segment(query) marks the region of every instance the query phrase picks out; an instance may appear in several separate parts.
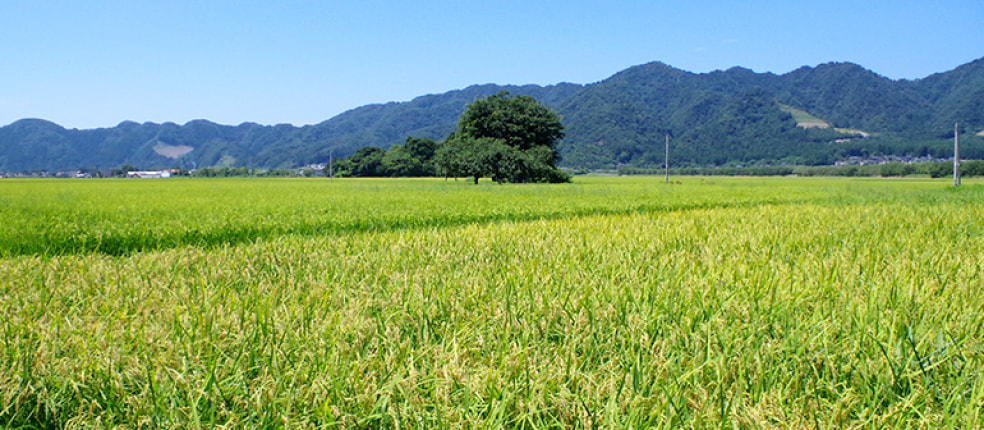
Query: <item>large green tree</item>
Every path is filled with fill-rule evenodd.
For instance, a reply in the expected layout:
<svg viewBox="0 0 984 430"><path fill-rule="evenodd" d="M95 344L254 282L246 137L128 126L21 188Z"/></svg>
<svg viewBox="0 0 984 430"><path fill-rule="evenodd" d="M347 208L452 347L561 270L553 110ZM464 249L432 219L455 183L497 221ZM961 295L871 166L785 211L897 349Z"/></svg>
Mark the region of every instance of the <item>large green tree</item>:
<svg viewBox="0 0 984 430"><path fill-rule="evenodd" d="M372 177L387 176L384 174L383 159L386 152L383 148L368 146L360 149L346 159L340 160L335 167L337 173L341 176Z"/></svg>
<svg viewBox="0 0 984 430"><path fill-rule="evenodd" d="M423 170L421 161L413 157L404 145L398 144L393 144L385 153L381 160L384 175L398 177L423 176Z"/></svg>
<svg viewBox="0 0 984 430"><path fill-rule="evenodd" d="M476 182L482 177L489 177L498 182L570 182L570 176L559 170L556 165L560 158L556 148L559 141L564 135L560 116L531 97L522 95L514 96L504 91L469 104L459 119L457 129L448 139L435 156L437 167L448 176L472 176Z"/></svg>

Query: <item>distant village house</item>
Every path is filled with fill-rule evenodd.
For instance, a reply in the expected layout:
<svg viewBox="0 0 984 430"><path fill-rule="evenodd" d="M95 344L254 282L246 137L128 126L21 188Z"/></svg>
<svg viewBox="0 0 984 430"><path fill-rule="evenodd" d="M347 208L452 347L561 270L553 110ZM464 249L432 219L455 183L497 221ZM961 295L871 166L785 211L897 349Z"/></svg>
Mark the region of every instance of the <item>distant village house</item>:
<svg viewBox="0 0 984 430"><path fill-rule="evenodd" d="M127 178L171 178L172 173L176 173L176 170L162 170L158 171L129 171L125 174Z"/></svg>

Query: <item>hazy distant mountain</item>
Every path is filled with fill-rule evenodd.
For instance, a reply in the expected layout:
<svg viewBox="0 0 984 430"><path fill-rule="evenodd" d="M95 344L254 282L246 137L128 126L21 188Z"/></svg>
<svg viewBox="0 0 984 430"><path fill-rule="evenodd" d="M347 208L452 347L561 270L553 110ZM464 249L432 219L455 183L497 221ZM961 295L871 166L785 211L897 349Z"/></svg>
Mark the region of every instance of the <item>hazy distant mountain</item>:
<svg viewBox="0 0 984 430"><path fill-rule="evenodd" d="M505 90L534 97L562 113L568 136L561 142L562 166L609 167L621 164L656 166L663 164L665 136L670 135L673 165L715 165L785 159L792 162L823 163L847 156L881 153L946 156L955 121L968 133L967 158L984 158L983 137L975 135L984 129L984 58L949 71L913 81L888 79L852 63L832 63L798 69L786 74L757 73L739 67L697 75L658 62L632 67L592 85L516 86L482 85L435 95L422 96L407 102L368 105L348 111L316 125L297 127L289 125L265 126L249 123L229 127L198 119L183 125L124 122L115 127L89 130L66 129L45 120L25 119L0 128L0 171L55 170L86 168L107 169L127 164L143 167L197 167L224 165L277 168L327 161L330 152L341 158L364 146L387 147L410 136L441 140L452 131L467 102Z"/></svg>

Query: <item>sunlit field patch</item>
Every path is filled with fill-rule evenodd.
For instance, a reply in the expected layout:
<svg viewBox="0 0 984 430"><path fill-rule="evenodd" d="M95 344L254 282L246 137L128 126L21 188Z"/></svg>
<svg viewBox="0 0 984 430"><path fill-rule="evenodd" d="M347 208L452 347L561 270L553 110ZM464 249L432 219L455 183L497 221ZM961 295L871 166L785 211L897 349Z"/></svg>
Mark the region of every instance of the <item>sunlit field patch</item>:
<svg viewBox="0 0 984 430"><path fill-rule="evenodd" d="M679 178L681 184L664 184L661 178L578 178L574 184L504 186L435 180L335 180L15 181L0 183L4 223L0 230L0 424L10 427L121 427L478 428L873 427L979 427L984 425L984 321L981 274L984 252L984 186L971 182L954 191L945 181L776 178Z"/></svg>

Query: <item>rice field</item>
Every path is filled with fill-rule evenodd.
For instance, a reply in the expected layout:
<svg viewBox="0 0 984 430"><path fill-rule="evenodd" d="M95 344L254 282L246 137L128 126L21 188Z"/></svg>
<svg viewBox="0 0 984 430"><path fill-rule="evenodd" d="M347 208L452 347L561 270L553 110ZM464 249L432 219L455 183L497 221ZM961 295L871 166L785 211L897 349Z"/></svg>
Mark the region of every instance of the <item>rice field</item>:
<svg viewBox="0 0 984 430"><path fill-rule="evenodd" d="M578 177L573 185L499 185L436 180L217 179L133 180L2 180L0 188L0 428L984 428L984 281L984 185L973 180L954 190L946 179L676 178Z"/></svg>

